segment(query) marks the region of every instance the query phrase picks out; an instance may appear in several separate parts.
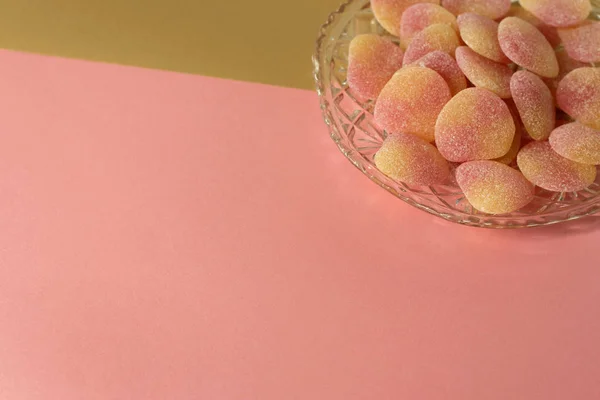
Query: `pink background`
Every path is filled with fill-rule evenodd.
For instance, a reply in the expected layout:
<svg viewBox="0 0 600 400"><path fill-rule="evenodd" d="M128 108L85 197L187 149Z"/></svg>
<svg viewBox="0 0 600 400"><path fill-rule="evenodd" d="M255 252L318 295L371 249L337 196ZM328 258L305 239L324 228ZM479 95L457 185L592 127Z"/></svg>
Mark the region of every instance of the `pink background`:
<svg viewBox="0 0 600 400"><path fill-rule="evenodd" d="M600 218L526 231L499 232L454 226L411 208L372 184L345 160L328 137L313 92L0 51L0 400L229 399L289 400L293 399L552 400L600 398L600 257Z"/></svg>

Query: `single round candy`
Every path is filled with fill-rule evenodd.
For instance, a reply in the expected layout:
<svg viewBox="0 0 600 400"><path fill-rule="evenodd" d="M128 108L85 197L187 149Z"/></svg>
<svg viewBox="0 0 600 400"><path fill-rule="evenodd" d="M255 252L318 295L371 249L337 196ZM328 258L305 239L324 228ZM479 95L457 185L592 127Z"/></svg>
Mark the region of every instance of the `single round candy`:
<svg viewBox="0 0 600 400"><path fill-rule="evenodd" d="M593 63L600 62L600 22L596 21L586 21L581 25L576 27L559 29L558 33L563 43L565 50L572 59L587 63Z"/></svg>
<svg viewBox="0 0 600 400"><path fill-rule="evenodd" d="M510 60L503 53L498 40L498 23L491 19L474 13L466 13L458 16L457 21L461 37L468 47L477 53L487 58L497 62L509 64Z"/></svg>
<svg viewBox="0 0 600 400"><path fill-rule="evenodd" d="M567 53L564 49L558 49L554 51L559 65L559 75L555 78L545 78L544 80L551 92L554 97L556 96L556 91L560 82L567 74L576 69L588 66L590 66L590 64L585 63L572 59Z"/></svg>
<svg viewBox="0 0 600 400"><path fill-rule="evenodd" d="M573 70L563 78L559 84L556 95L558 104L560 108L573 118L580 122L595 128L600 128L600 68L585 67Z"/></svg>
<svg viewBox="0 0 600 400"><path fill-rule="evenodd" d="M528 133L534 140L544 140L548 138L555 126L556 114L554 103L554 99L550 90L542 80L536 75L528 71L523 70L515 73L512 78L510 84L510 88L513 99L517 107L519 114Z"/></svg>
<svg viewBox="0 0 600 400"><path fill-rule="evenodd" d="M433 24L415 35L412 40L405 53L404 64L411 64L427 54L437 50L445 52L453 56L457 47L461 44L456 32L453 28L445 24Z"/></svg>
<svg viewBox="0 0 600 400"><path fill-rule="evenodd" d="M456 18L454 15L439 5L431 3L419 3L407 8L402 15L400 30L401 47L407 48L414 36L427 27L438 23L447 24L457 31L458 29Z"/></svg>
<svg viewBox="0 0 600 400"><path fill-rule="evenodd" d="M520 0L521 6L533 14L545 23L551 26L558 27L565 27L572 26L586 19L592 10L590 0Z"/></svg>
<svg viewBox="0 0 600 400"><path fill-rule="evenodd" d="M500 22L499 27L498 36L500 45L505 55L516 64L533 72L543 77L552 78L557 76L559 72L558 64L554 50L548 41L540 31L533 25L525 21L515 17L508 17Z"/></svg>
<svg viewBox="0 0 600 400"><path fill-rule="evenodd" d="M459 93L447 103L440 113L435 126L435 142L440 152L448 161L459 162L499 158L507 154L513 142L516 128L511 114L506 104L495 94L485 89L475 88L467 88Z"/></svg>
<svg viewBox="0 0 600 400"><path fill-rule="evenodd" d="M452 95L454 95L467 88L467 80L454 59L448 54L441 51L435 51L430 53L429 53L411 65L417 65L423 67L430 68L442 76L448 85Z"/></svg>
<svg viewBox="0 0 600 400"><path fill-rule="evenodd" d="M436 120L439 113L447 102L451 99L450 89L442 77L431 69L415 66L402 69L396 73L383 89L376 103L374 114L376 123L389 133L407 133L416 135L429 142L433 141Z"/></svg>
<svg viewBox="0 0 600 400"><path fill-rule="evenodd" d="M532 142L522 148L517 157L517 163L520 170L528 180L537 186L550 191L561 192L572 192L584 189L591 185L596 180L596 167L592 165L588 165L569 160L561 156L553 150L549 142L545 141L543 142Z"/></svg>
<svg viewBox="0 0 600 400"><path fill-rule="evenodd" d="M456 49L456 60L459 67L468 79L471 82L477 87L489 90L496 94L502 98L511 98L510 85L510 81L513 74L512 69L505 64L495 62L478 54L466 46L462 46Z"/></svg>
<svg viewBox="0 0 600 400"><path fill-rule="evenodd" d="M573 122L561 126L555 129L552 133L549 140L552 149L560 155L570 160L585 164L600 165L600 130L596 130L579 123Z"/></svg>
<svg viewBox="0 0 600 400"><path fill-rule="evenodd" d="M509 12L507 16L517 17L530 23L536 27L546 38L553 48L555 48L561 44L561 40L559 36L556 28L548 25L544 23L539 19L519 5L518 3L512 4Z"/></svg>
<svg viewBox="0 0 600 400"><path fill-rule="evenodd" d="M403 51L390 40L375 34L365 34L356 36L350 43L349 52L349 59L347 77L348 84L353 91L361 98L366 99L376 99L386 83L390 80L394 73L402 67Z"/></svg>
<svg viewBox="0 0 600 400"><path fill-rule="evenodd" d="M522 128L518 125L516 120L515 122L516 128L514 138L510 148L508 152L503 156L493 160L504 164L509 165L515 161L522 144Z"/></svg>
<svg viewBox="0 0 600 400"><path fill-rule="evenodd" d="M395 180L409 184L420 185L426 186L443 183L449 177L449 167L448 163L434 146L420 138L414 135L402 134L389 135L384 142L381 148L375 156L375 163L378 169L386 175Z"/></svg>
<svg viewBox="0 0 600 400"><path fill-rule="evenodd" d="M459 186L472 206L479 211L490 214L506 214L521 209L532 201L534 197L534 186L518 171L506 165L496 161L472 161L463 164L457 168L456 176Z"/></svg>
<svg viewBox="0 0 600 400"><path fill-rule="evenodd" d="M510 8L511 2L510 0L442 0L442 6L454 14L457 15L465 13L474 13L482 15L492 19L497 19L501 18L507 14Z"/></svg>
<svg viewBox="0 0 600 400"><path fill-rule="evenodd" d="M396 36L400 36L400 28L402 13L409 7L418 3L429 3L440 4L440 0L371 0L371 8L377 20L382 27L390 33Z"/></svg>

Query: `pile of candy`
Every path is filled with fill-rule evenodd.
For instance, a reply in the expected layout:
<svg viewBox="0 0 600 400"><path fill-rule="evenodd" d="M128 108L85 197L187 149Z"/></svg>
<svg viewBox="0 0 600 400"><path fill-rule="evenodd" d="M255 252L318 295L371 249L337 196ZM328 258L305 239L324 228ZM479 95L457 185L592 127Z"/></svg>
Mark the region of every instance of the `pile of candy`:
<svg viewBox="0 0 600 400"><path fill-rule="evenodd" d="M350 43L347 82L354 95L363 100L375 100L374 116L376 123L389 134L375 157L377 168L393 179L415 185L445 184L454 179L475 209L489 214L503 214L518 210L533 200L535 186L551 191L566 192L583 190L595 181L600 158L600 69L593 63L600 63L600 22L588 18L592 10L590 0L520 0L520 4L511 4L511 0L371 0L371 7L380 24L390 35L360 34Z"/></svg>

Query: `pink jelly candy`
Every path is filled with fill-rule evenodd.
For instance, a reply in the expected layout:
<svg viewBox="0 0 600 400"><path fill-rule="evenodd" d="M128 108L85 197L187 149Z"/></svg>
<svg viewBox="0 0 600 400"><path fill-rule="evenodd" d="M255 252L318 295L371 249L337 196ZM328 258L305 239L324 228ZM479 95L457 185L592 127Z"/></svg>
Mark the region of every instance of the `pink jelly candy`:
<svg viewBox="0 0 600 400"><path fill-rule="evenodd" d="M600 22L596 21L586 21L581 26L570 28L559 29L558 33L563 43L565 50L572 59L587 63L593 63L600 62Z"/></svg>
<svg viewBox="0 0 600 400"><path fill-rule="evenodd" d="M449 161L458 162L499 158L507 154L513 142L516 128L513 118L506 104L495 94L485 89L475 88L467 88L459 93L447 103L440 113L435 126L435 142L442 155Z"/></svg>
<svg viewBox="0 0 600 400"><path fill-rule="evenodd" d="M558 64L555 53L552 47L544 36L536 27L525 21L515 17L506 17L499 25L498 37L501 48L505 55L516 64L533 72L543 77L552 78L557 76L559 72Z"/></svg>
<svg viewBox="0 0 600 400"><path fill-rule="evenodd" d="M398 36L400 35L400 28L402 13L409 7L418 3L428 3L439 4L441 0L371 0L371 8L377 20L383 28L393 35Z"/></svg>
<svg viewBox="0 0 600 400"><path fill-rule="evenodd" d="M347 78L348 84L353 91L361 98L366 99L376 99L386 83L390 80L394 73L402 67L403 51L390 40L375 34L365 34L356 36L350 43L349 54L349 60Z"/></svg>
<svg viewBox="0 0 600 400"><path fill-rule="evenodd" d="M434 146L415 135L401 134L388 135L381 148L377 153L375 157L375 164L379 170L392 179L409 184L426 186L443 183L449 177L449 167L448 163Z"/></svg>
<svg viewBox="0 0 600 400"><path fill-rule="evenodd" d="M552 133L549 140L552 149L560 155L570 160L585 164L600 165L600 130L596 130L577 122L573 122L561 126L555 129Z"/></svg>
<svg viewBox="0 0 600 400"><path fill-rule="evenodd" d="M558 86L556 95L558 106L570 116L580 122L600 130L600 69L589 67L574 69L562 79Z"/></svg>
<svg viewBox="0 0 600 400"><path fill-rule="evenodd" d="M419 3L407 8L402 15L400 30L401 47L407 48L413 37L427 27L439 23L446 24L458 31L456 17L451 13L439 5L430 3Z"/></svg>
<svg viewBox="0 0 600 400"><path fill-rule="evenodd" d="M510 9L511 1L509 0L442 0L442 6L454 14L457 15L464 13L474 13L482 15L492 19L498 19L506 15Z"/></svg>
<svg viewBox="0 0 600 400"><path fill-rule="evenodd" d="M548 138L555 126L556 114L554 103L554 99L550 90L542 80L536 75L528 71L523 70L515 73L512 78L510 84L510 88L513 99L516 105L526 130L531 137L536 140L544 140Z"/></svg>
<svg viewBox="0 0 600 400"><path fill-rule="evenodd" d="M596 180L596 167L592 165L583 164L568 159L561 156L553 150L549 142L546 141L542 142L532 142L522 148L517 157L517 163L519 168L525 177L531 182L537 186L550 191L561 192L572 192L584 189L591 185Z"/></svg>
<svg viewBox="0 0 600 400"><path fill-rule="evenodd" d="M430 53L429 53L411 65L417 65L423 67L430 68L442 76L448 85L453 96L467 87L467 82L464 75L453 58L448 54L441 51L435 51Z"/></svg>
<svg viewBox="0 0 600 400"><path fill-rule="evenodd" d="M470 204L479 211L490 214L506 214L522 208L532 201L534 197L534 186L518 171L500 162L483 160L467 162L459 166L456 171L456 178L460 187Z"/></svg>
<svg viewBox="0 0 600 400"><path fill-rule="evenodd" d="M451 98L451 93L447 84L441 76L432 69L415 66L410 66L397 72L383 89L377 101L374 112L375 119L378 125L389 133L407 133L416 135L429 142L433 141L436 121L438 115L444 106Z"/></svg>
<svg viewBox="0 0 600 400"><path fill-rule="evenodd" d="M505 64L495 62L476 53L466 46L462 46L456 49L456 60L458 65L467 78L471 82L477 87L489 90L496 94L502 98L511 98L510 86L510 82L513 71Z"/></svg>
<svg viewBox="0 0 600 400"><path fill-rule="evenodd" d="M510 63L510 61L503 53L498 40L498 28L499 24L491 19L474 13L466 13L458 16L457 21L461 37L468 47L477 53L491 60L502 63Z"/></svg>
<svg viewBox="0 0 600 400"><path fill-rule="evenodd" d="M405 53L404 64L410 64L416 61L425 55L436 50L442 51L454 56L456 48L460 45L460 41L456 32L451 26L444 24L433 24L415 35L412 40Z"/></svg>
<svg viewBox="0 0 600 400"><path fill-rule="evenodd" d="M590 0L520 0L521 6L547 24L556 27L567 27L572 26L586 19L592 10Z"/></svg>
<svg viewBox="0 0 600 400"><path fill-rule="evenodd" d="M553 48L555 48L560 45L561 41L556 28L548 25L544 23L539 19L519 5L518 3L512 4L508 16L517 17L530 23L536 27L546 38Z"/></svg>

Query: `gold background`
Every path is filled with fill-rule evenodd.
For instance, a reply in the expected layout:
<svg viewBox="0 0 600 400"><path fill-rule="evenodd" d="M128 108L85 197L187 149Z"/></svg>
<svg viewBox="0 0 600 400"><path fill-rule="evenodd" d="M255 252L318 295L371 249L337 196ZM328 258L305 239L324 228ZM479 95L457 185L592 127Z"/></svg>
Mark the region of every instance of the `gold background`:
<svg viewBox="0 0 600 400"><path fill-rule="evenodd" d="M23 51L177 71L308 89L313 87L310 60L319 26L325 21L329 13L338 7L341 0L236 0L232 1L180 0L0 0L0 47Z"/></svg>

